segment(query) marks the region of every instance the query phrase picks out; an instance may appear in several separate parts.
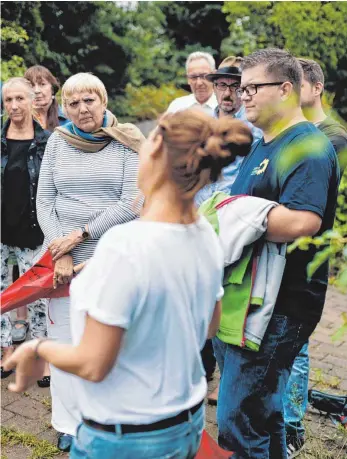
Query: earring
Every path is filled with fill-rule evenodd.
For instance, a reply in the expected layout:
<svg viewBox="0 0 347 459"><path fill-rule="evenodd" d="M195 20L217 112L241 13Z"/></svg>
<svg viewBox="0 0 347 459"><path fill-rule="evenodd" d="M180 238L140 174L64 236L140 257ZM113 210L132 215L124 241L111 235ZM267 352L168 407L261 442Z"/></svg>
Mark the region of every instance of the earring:
<svg viewBox="0 0 347 459"><path fill-rule="evenodd" d="M55 98L55 95L52 95L52 100L56 99Z"/></svg>

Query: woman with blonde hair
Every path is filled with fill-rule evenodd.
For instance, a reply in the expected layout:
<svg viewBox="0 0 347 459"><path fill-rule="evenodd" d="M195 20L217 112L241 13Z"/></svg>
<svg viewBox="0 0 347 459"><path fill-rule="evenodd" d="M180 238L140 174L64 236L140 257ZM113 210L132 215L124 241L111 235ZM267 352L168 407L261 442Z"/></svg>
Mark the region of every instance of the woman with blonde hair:
<svg viewBox="0 0 347 459"><path fill-rule="evenodd" d="M102 237L91 260L71 285L71 323L73 344L63 345L50 340L29 342L20 347L6 366L16 367L17 380L9 389L20 392L30 385L33 377L40 373L45 359L61 370L76 375L73 384L77 403L83 419L72 447L70 458L111 459L195 458L204 426L204 400L207 384L200 354L207 337L216 334L219 323L222 294L223 254L214 230L204 218L197 215L194 200L195 193L209 182L217 180L223 167L234 160L240 149L248 152L252 139L250 131L241 121L225 118L216 121L201 111L188 110L164 116L155 130L141 148L138 184L146 199L146 209L139 220L112 228Z"/></svg>
<svg viewBox="0 0 347 459"><path fill-rule="evenodd" d="M89 259L93 254L99 239L110 228L134 219L138 216L141 205L140 194L136 184L138 165L138 150L144 138L136 126L119 124L115 116L107 110L107 93L104 85L96 76L86 73L81 73L70 77L62 87L62 101L64 109L71 122L63 126L57 127L48 142L43 158L37 195L37 210L38 220L44 235L43 252L49 249L55 262L54 285L71 282L73 274L73 267ZM76 394L73 388L72 377L51 364L52 425L59 432L58 447L62 450L69 450L73 436L80 421L80 412L76 405ZM61 343L71 343L70 320L70 298L50 299L48 307L48 336Z"/></svg>

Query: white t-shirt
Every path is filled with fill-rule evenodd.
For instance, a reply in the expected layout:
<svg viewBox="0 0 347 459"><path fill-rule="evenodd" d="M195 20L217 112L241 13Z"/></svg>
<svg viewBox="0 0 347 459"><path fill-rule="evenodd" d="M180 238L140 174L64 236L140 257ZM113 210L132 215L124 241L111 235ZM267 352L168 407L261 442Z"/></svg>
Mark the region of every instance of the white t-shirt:
<svg viewBox="0 0 347 459"><path fill-rule="evenodd" d="M173 113L190 108L200 108L208 114L214 117L214 112L218 104L215 94L213 93L209 99L205 103L201 104L196 99L194 94L192 94L178 98L172 101L167 110L168 113Z"/></svg>
<svg viewBox="0 0 347 459"><path fill-rule="evenodd" d="M204 344L216 301L222 298L223 254L215 232L203 216L195 224L185 225L143 221L139 220L114 227L102 237L90 262L71 285L71 323L73 343L78 344L84 331L86 313L101 323L122 327L126 330L118 358L111 371L102 382L96 384L76 377L76 397L83 416L101 423L147 424L176 415L183 410L193 407L205 397L207 388L200 352Z"/></svg>

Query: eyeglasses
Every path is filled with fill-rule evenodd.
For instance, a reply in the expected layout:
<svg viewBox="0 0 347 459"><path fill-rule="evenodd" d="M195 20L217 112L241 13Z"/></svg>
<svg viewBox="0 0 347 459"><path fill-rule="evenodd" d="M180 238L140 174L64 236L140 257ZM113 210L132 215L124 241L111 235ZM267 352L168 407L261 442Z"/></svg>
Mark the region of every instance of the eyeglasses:
<svg viewBox="0 0 347 459"><path fill-rule="evenodd" d="M204 73L202 74L188 74L186 75L189 80L197 81L199 78L204 80L206 76L207 74L208 76L208 73Z"/></svg>
<svg viewBox="0 0 347 459"><path fill-rule="evenodd" d="M269 86L274 86L283 84L285 82L272 82L268 83L263 83L251 84L237 89L237 94L240 98L242 96L245 91L247 95L248 96L252 96L256 94L257 94L258 87Z"/></svg>
<svg viewBox="0 0 347 459"><path fill-rule="evenodd" d="M214 83L214 87L220 91L225 92L229 87L230 92L237 92L237 91L239 88L239 83L228 84L224 83Z"/></svg>

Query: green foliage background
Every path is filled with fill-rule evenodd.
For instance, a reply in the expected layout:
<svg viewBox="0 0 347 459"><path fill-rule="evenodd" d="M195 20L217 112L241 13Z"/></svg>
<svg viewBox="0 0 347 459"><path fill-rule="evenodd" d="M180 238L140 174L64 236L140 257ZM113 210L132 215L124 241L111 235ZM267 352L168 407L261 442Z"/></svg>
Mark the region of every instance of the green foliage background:
<svg viewBox="0 0 347 459"><path fill-rule="evenodd" d="M347 31L344 20L347 16L347 2L176 2L172 1L146 2L76 2L19 1L15 2L2 2L2 80L22 74L25 67L38 64L46 65L62 82L70 75L81 71L91 71L103 80L109 93L112 108L123 118L139 117L145 119L164 111L167 106L168 95L175 99L186 87L184 63L187 55L194 50L204 50L212 52L218 63L229 54L244 55L256 49L271 46L286 47L296 55L314 58L322 64L326 75L326 85L333 101L333 107L341 117L347 120L347 59L346 55ZM142 113L128 103L136 103L135 94L139 96L139 106L145 107ZM145 97L156 110L149 110L142 102Z"/></svg>

